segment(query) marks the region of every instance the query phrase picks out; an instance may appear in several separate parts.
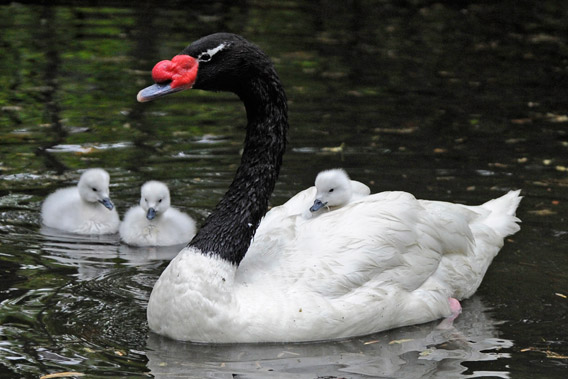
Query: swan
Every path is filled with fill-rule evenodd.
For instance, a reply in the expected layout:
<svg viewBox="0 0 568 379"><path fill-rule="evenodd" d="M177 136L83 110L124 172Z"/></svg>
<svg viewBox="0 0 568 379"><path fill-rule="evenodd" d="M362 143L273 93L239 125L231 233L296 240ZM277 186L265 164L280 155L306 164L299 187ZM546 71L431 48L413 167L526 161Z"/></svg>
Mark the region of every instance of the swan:
<svg viewBox="0 0 568 379"><path fill-rule="evenodd" d="M46 226L77 234L113 234L117 232L120 224L119 216L109 196L109 188L110 176L104 169L94 168L85 171L81 176L77 186L60 189L49 195L42 204L41 211L42 223Z"/></svg>
<svg viewBox="0 0 568 379"><path fill-rule="evenodd" d="M285 148L288 125L286 96L272 63L260 49L240 36L226 33L216 33L197 40L172 59L158 62L151 71L155 84L139 91L137 101L144 102L187 89L234 92L244 102L247 118L246 136L240 164L228 190L192 240L169 264L156 281L148 301L147 316L149 328L154 332L174 339L208 343L283 342L326 340L357 336L403 326L428 322L451 315L456 301L469 297L475 292L492 260L503 245L504 237L519 231L515 211L520 201L519 191L513 191L476 207L435 201L420 201L406 192L385 192L374 194L317 217L306 219L297 210L297 204L306 204L306 191L302 191L280 207L274 207L261 222L277 179Z"/></svg>
<svg viewBox="0 0 568 379"><path fill-rule="evenodd" d="M315 182L316 193L314 201L308 211L312 213L319 213L324 208L330 210L342 207L351 201L355 201L370 195L370 188L364 184L357 181L351 181L345 170L341 169L322 170L316 177Z"/></svg>
<svg viewBox="0 0 568 379"><path fill-rule="evenodd" d="M141 188L141 193L140 204L129 209L125 215L119 229L120 237L126 244L136 246L168 246L188 243L195 234L195 221L186 214L170 206L170 193L166 184L158 181L147 181Z"/></svg>

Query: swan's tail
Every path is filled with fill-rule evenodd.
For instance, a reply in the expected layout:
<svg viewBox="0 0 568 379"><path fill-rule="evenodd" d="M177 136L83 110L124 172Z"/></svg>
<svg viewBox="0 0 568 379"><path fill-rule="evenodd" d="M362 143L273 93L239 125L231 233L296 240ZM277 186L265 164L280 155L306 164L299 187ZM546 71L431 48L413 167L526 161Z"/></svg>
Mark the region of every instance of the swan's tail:
<svg viewBox="0 0 568 379"><path fill-rule="evenodd" d="M514 215L522 197L519 190L507 192L508 193L496 199L493 199L481 205L481 207L491 212L484 221L484 223L498 233L502 238L515 233L520 230L520 226L517 224L522 221Z"/></svg>

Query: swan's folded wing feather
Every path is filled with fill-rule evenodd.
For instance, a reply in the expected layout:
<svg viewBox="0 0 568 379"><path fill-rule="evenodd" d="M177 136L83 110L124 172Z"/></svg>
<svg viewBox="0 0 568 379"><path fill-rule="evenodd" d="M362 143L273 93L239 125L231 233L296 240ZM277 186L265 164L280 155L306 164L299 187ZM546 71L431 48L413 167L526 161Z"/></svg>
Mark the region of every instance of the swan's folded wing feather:
<svg viewBox="0 0 568 379"><path fill-rule="evenodd" d="M312 248L307 254L313 256L314 273L318 272L317 263L328 264L335 274L328 279L311 282L311 287L318 287L320 291L334 292L338 295L347 293L341 291L356 289L372 282L375 288L392 286L400 290L412 291L419 287L436 269L443 253L437 231L431 227L427 214L412 195L400 192L390 192L369 196L366 201L350 204L336 211L325 214L312 221L308 221L298 228L298 239ZM305 279L310 279L308 274Z"/></svg>
<svg viewBox="0 0 568 379"><path fill-rule="evenodd" d="M365 197L370 195L370 188L366 185L358 181L352 180L351 181L353 195L353 199L358 199L362 197Z"/></svg>
<svg viewBox="0 0 568 379"><path fill-rule="evenodd" d="M419 202L427 211L431 215L431 219L438 231L443 234L444 249L446 254L451 253L467 254L472 252L472 249L475 242L474 236L470 226L476 219L486 217L489 212L479 207L469 207L458 204L444 202L434 201L419 200Z"/></svg>
<svg viewBox="0 0 568 379"><path fill-rule="evenodd" d="M311 290L329 296L344 296L353 290L371 283L374 288L393 286L400 290L412 291L420 286L436 269L443 253L437 231L432 228L428 215L412 195L400 192L390 192L370 196L364 201L355 202L333 212L327 213L313 219L306 219L301 216L284 217L277 222L274 218L255 238L239 270L248 271L247 281L255 281L254 272L261 281L267 277L259 272L276 274L284 285L303 284Z"/></svg>
<svg viewBox="0 0 568 379"><path fill-rule="evenodd" d="M255 234L255 239L262 238L264 233L272 233L279 228L280 222L287 217L302 214L312 205L315 198L316 188L313 186L300 192L291 198L285 203L279 206L274 207L269 211L266 214L262 220Z"/></svg>

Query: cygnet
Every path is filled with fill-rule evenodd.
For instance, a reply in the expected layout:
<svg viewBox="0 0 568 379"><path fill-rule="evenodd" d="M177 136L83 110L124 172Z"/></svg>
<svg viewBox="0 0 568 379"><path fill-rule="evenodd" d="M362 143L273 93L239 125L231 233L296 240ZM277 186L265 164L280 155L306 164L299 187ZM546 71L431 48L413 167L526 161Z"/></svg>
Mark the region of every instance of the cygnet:
<svg viewBox="0 0 568 379"><path fill-rule="evenodd" d="M170 206L170 195L168 187L164 183L157 181L148 181L141 188L141 194L140 205L130 208L125 215L119 231L121 239L127 244L135 246L168 246L188 243L192 239L196 232L195 221L189 216Z"/></svg>
<svg viewBox="0 0 568 379"><path fill-rule="evenodd" d="M42 223L46 226L72 233L97 235L98 234L112 234L117 232L120 222L118 214L109 196L109 188L110 176L105 170L98 168L86 170L81 176L77 186L60 189L49 195L42 204L41 213Z"/></svg>
<svg viewBox="0 0 568 379"><path fill-rule="evenodd" d="M309 210L314 215L326 209L331 210L339 208L353 201L360 199L369 195L370 191L369 187L357 181L351 181L344 169L333 169L320 172L317 176L315 181L316 193L315 199Z"/></svg>

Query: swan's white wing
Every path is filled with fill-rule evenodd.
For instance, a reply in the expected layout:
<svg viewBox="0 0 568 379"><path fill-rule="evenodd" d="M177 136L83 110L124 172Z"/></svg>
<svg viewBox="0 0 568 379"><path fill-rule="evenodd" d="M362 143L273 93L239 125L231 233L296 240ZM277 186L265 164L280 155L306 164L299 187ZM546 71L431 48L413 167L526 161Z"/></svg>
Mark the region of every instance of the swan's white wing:
<svg viewBox="0 0 568 379"><path fill-rule="evenodd" d="M262 220L255 234L255 239L261 236L265 233L272 233L279 228L279 223L284 219L290 216L303 214L312 205L315 198L316 190L315 185L309 188L300 192L291 198L284 204L273 208L269 211L266 214Z"/></svg>
<svg viewBox="0 0 568 379"><path fill-rule="evenodd" d="M354 200L362 198L370 195L370 188L366 185L358 181L351 180L352 189L353 195L352 199Z"/></svg>
<svg viewBox="0 0 568 379"><path fill-rule="evenodd" d="M467 206L442 202L416 200L412 195L401 192L385 192L368 196L336 210L312 219L290 214L287 208L274 208L280 213L275 213L256 236L238 270L237 277L249 283L270 283L285 287L302 284L308 289L324 296L342 296L369 286L377 289L394 288L398 291L432 290L445 292L448 296L462 298L470 296L479 285L487 268L503 243L503 236L493 230L487 223L494 213L485 206ZM509 223L514 225L515 216L511 214Z"/></svg>
<svg viewBox="0 0 568 379"><path fill-rule="evenodd" d="M235 281L242 308L264 313L265 317L300 326L302 322L314 329L306 333L316 339L331 335L358 335L391 327L423 322L445 316L449 311L447 289L441 286L423 291L422 287L437 270L444 252L443 236L435 229L428 213L412 195L400 192L388 192L368 196L365 201L358 201L309 220L297 215L284 218L255 238L236 273Z"/></svg>
<svg viewBox="0 0 568 379"><path fill-rule="evenodd" d="M391 284L401 289L411 291L419 287L435 272L444 250L438 230L434 229L428 214L412 195L400 192L387 192L370 196L364 201L355 202L313 219L308 219L294 215L282 218L277 222L273 218L255 238L238 271L248 272L241 277L249 283L255 280L266 281L266 275L272 276L287 286L291 283L301 283L322 295L341 296L370 282L378 286L382 283Z"/></svg>

